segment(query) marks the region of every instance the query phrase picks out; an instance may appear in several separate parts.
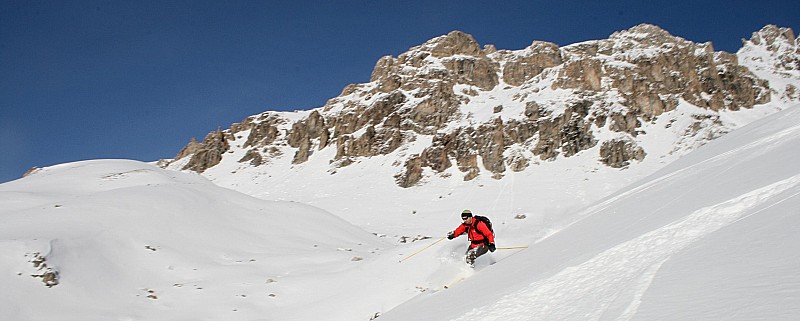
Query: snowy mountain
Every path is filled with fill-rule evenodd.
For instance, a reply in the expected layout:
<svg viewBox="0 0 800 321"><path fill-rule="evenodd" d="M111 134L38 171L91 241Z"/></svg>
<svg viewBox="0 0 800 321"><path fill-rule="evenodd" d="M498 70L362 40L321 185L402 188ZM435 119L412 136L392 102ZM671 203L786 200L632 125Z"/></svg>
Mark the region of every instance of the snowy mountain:
<svg viewBox="0 0 800 321"><path fill-rule="evenodd" d="M421 230L415 224L440 232L430 238L416 237L401 243L381 234L370 234L318 208L291 202L264 201L219 187L196 174L178 173L135 161L99 160L46 167L24 178L0 185L0 281L3 285L0 315L9 320L170 320L181 319L204 320L370 320L511 320L750 319L793 320L800 312L800 214L800 167L795 166L800 144L800 104L754 122L704 146L630 186L620 189L581 211L526 211L509 218L508 205L498 205L492 214L500 248L527 245L527 249L500 250L480 258L474 270L463 264L464 240L442 241L441 234L457 225L458 204L514 201L518 205L548 201L536 194L545 189L535 184L493 185L489 178L484 186L418 187L427 200L436 213L372 213L367 227L388 231ZM578 175L588 185L601 185L603 172L569 171L565 168L551 168L553 174ZM382 199L388 204L407 190L392 185ZM363 190L360 186L343 184L339 188L353 195ZM553 194L568 193L577 186L558 185ZM348 199L339 199L340 206L354 206ZM313 183L297 177L296 186Z"/></svg>
<svg viewBox="0 0 800 321"><path fill-rule="evenodd" d="M560 47L539 41L517 52L478 46L471 36L457 31L378 62L371 83L350 86L325 106L307 111L259 114L187 146L177 158L156 165L126 160L94 160L41 168L18 180L0 185L0 282L3 286L0 317L11 320L463 320L750 319L793 320L800 312L800 215L800 168L796 166L800 141L800 67L797 41L789 29L768 26L754 34L735 55L713 51L710 44L694 44L651 25L641 25L600 40ZM463 208L492 218L500 250L479 258L474 270L463 263L466 240L443 240L444 233L457 227Z"/></svg>
<svg viewBox="0 0 800 321"><path fill-rule="evenodd" d="M792 29L766 26L745 43L737 55L714 51L711 43L693 43L652 25L645 24L612 34L608 39L589 41L562 47L538 40L522 50L498 50L489 45L482 47L468 34L457 31L433 39L396 57L388 56L379 59L368 83L350 85L323 107L292 113L270 112L252 116L230 128L210 133L201 143L193 141L173 159L161 163L169 169L198 171L226 187L227 177L248 176L262 183L270 183L263 177L275 172L308 170L302 165L321 159L329 164L324 168L315 168L316 174L336 174L350 165L376 157L384 161L385 178L404 188L452 177L467 181L482 175L500 179L512 172L537 171L542 163L588 154L598 163L611 168L637 167L641 162L669 161L753 119L750 115L732 115L743 110L764 116L800 100L800 53Z"/></svg>

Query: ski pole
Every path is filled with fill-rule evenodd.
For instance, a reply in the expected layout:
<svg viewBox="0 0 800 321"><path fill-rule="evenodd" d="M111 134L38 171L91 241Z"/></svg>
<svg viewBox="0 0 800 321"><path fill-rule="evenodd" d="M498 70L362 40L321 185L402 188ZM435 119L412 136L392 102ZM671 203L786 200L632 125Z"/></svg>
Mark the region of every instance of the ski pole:
<svg viewBox="0 0 800 321"><path fill-rule="evenodd" d="M404 260L408 259L430 247L441 241L445 239L447 237L443 237L433 243L425 247L406 257L400 260L399 263L403 262Z"/></svg>
<svg viewBox="0 0 800 321"><path fill-rule="evenodd" d="M521 249L528 248L528 246L515 246L511 247L499 247L495 249L497 250L504 250Z"/></svg>

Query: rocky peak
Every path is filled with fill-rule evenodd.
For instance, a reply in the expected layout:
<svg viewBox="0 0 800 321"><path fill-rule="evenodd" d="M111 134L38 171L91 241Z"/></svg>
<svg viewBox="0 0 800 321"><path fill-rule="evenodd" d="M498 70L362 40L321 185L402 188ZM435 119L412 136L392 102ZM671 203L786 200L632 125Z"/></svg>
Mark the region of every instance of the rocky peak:
<svg viewBox="0 0 800 321"><path fill-rule="evenodd" d="M750 40L742 40L743 46L736 54L740 63L758 75L765 78L777 75L777 79L771 79L771 87L777 98L790 101L800 99L800 88L797 83L800 79L800 45L791 28L781 28L774 25L768 25L753 33Z"/></svg>
<svg viewBox="0 0 800 321"><path fill-rule="evenodd" d="M800 52L800 46L791 28L780 28L774 25L767 25L759 31L753 33L751 39L747 40L742 39L744 47L737 53L758 64L763 63L769 64L766 66L759 66L756 68L776 68L783 72L787 77L796 77L800 76L800 58L797 57ZM769 61L764 61L765 55L758 53L764 50Z"/></svg>
<svg viewBox="0 0 800 321"><path fill-rule="evenodd" d="M698 44L673 35L661 28L657 26L649 24L640 24L629 29L612 33L609 37L609 39L586 42L597 47L596 51L601 54L608 55L615 55L627 58L628 61L639 59L646 59L685 48L698 49L702 52L711 53L715 52L711 43L706 43ZM582 44L586 47L586 43Z"/></svg>
<svg viewBox="0 0 800 321"><path fill-rule="evenodd" d="M760 30L753 33L750 41L742 39L744 45L748 42L757 45L764 45L768 47L773 47L787 45L796 45L796 40L792 29L788 28L780 28L774 25L767 25Z"/></svg>
<svg viewBox="0 0 800 321"><path fill-rule="evenodd" d="M655 25L645 23L633 27L629 29L612 33L609 38L612 40L623 40L632 41L651 46L657 46L665 42L673 43L679 41L686 41L681 38L674 36L665 30Z"/></svg>
<svg viewBox="0 0 800 321"><path fill-rule="evenodd" d="M438 37L430 40L417 48L420 50L429 52L434 57L440 58L445 57L450 57L455 55L480 56L482 52L479 43L470 35L457 30L449 32L447 35Z"/></svg>
<svg viewBox="0 0 800 321"><path fill-rule="evenodd" d="M201 143L192 141L169 166L202 172L222 162L237 162L244 166L272 166L271 159L289 157L294 165L311 161L320 154L329 155L330 172L369 157L390 157L398 186L410 187L436 175L448 177L458 172L465 181L485 174L500 179L508 170L523 171L544 161L591 153L599 163L614 168L623 168L652 157L642 144L649 136L645 128L684 103L705 111L690 122L682 122L683 140L703 140L715 137L725 130L718 119L707 114L722 110L740 110L769 102L775 92L767 81L751 72L764 46L796 42L790 29L768 26L755 34L749 46L762 49L748 51L753 62L741 66L737 55L714 51L710 43L697 44L675 36L654 25L642 24L613 34L608 39L589 41L562 47L550 42L536 41L522 50L505 50L487 46L483 50L471 35L457 31L432 39L397 56L384 56L377 61L369 83L350 85L320 108L298 114L266 113L233 125L229 130L213 132ZM799 70L797 47L781 45L781 68ZM792 90L800 81L799 77L790 77L779 93L797 93ZM768 77L774 63L762 62L761 76ZM796 94L787 94L785 99L800 101ZM331 149L327 154L315 152Z"/></svg>
<svg viewBox="0 0 800 321"><path fill-rule="evenodd" d="M756 76L750 70L740 67L736 55L722 52L715 52L711 43L695 43L673 35L655 25L643 24L612 34L609 39L586 42L564 47L565 62L554 86L596 92L601 92L617 89L627 102L626 105L641 113L647 120L674 109L682 99L702 108L714 110L747 108L769 102L768 83ZM611 80L604 86L603 79Z"/></svg>

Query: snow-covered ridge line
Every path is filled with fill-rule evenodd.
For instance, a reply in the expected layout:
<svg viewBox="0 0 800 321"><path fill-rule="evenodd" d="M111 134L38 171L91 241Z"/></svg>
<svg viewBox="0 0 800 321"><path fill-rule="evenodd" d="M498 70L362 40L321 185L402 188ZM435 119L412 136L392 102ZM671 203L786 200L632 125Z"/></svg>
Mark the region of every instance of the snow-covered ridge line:
<svg viewBox="0 0 800 321"><path fill-rule="evenodd" d="M755 118L751 115L766 115L800 100L797 45L790 29L768 26L753 35L737 55L714 51L710 43L698 44L672 35L657 26L645 24L612 34L608 39L588 41L562 47L539 40L520 50L498 50L490 45L482 47L468 34L455 31L412 48L397 57L385 56L378 61L369 83L350 85L324 106L305 112L260 114L189 145L173 160L162 162L168 169L197 171L222 184L231 173L257 172L261 173L308 168L300 165L324 154L329 165L323 172L338 173L339 169L375 156L385 159L387 178L403 188L455 175L467 181L483 175L499 180L513 172L535 170L542 162L559 160L590 151L597 162L613 168L626 168L683 154ZM419 154L393 153L423 136L435 137ZM668 154L648 148L665 135L675 147ZM666 129L650 126L666 118ZM690 105L697 111L687 114L682 105ZM739 117L723 116L728 111L744 114ZM239 137L247 138L244 143L235 142Z"/></svg>

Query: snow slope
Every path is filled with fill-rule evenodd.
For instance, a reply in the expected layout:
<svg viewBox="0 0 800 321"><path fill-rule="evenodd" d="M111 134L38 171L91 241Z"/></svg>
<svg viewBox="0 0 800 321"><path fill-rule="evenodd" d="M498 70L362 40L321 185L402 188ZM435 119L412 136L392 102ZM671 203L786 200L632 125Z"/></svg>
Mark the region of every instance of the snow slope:
<svg viewBox="0 0 800 321"><path fill-rule="evenodd" d="M794 106L745 126L685 156L632 185L614 192L618 186L642 173L632 170L605 172L575 158L570 162L545 164L541 172L460 185L446 181L401 194L378 183L366 186L354 178L337 186L344 195L362 193L374 198L367 210L350 199L321 198L343 210L349 207L357 227L319 208L288 201L265 201L217 186L198 175L163 170L148 164L123 160L97 160L58 165L41 170L25 178L0 185L0 282L3 286L0 317L10 320L367 320L379 316L379 320L557 320L752 319L791 320L800 314L800 248L800 169L796 164L800 142L800 107ZM474 271L463 264L464 238L448 241L440 236L456 226L459 207L475 205L495 221L499 247L529 245L526 250L500 250L480 258ZM310 187L326 181L295 175L294 183ZM58 284L47 287L40 276L49 271L58 273ZM558 201L588 202L592 205L579 212ZM389 205L408 203L404 209L419 208L419 213L400 212Z"/></svg>
<svg viewBox="0 0 800 321"><path fill-rule="evenodd" d="M571 225L531 245L528 249L488 267L449 290L421 295L384 315L381 320L739 320L749 319L794 320L800 313L800 217L797 209L800 205L800 169L796 162L800 153L800 108L794 107L762 119L710 143L632 186L614 194L581 212Z"/></svg>
<svg viewBox="0 0 800 321"><path fill-rule="evenodd" d="M120 160L98 160L59 165L44 169L26 178L0 185L0 285L0 320L162 320L287 319L287 310L295 315L309 304L328 302L328 297L338 294L337 278L357 270L361 262L357 258L369 259L386 246L383 241L320 209L296 203L264 201L216 186L198 175L166 171L140 162ZM36 257L45 259L46 268L59 273L58 285L46 287L38 277L46 271L33 266Z"/></svg>
<svg viewBox="0 0 800 321"><path fill-rule="evenodd" d="M270 173L268 180L226 182L262 198L284 199L270 202L218 186L199 175L164 170L149 164L124 160L98 160L56 165L0 187L0 320L367 320L380 315L380 320L423 320L794 319L800 312L800 221L797 212L800 190L800 168L796 165L800 140L800 107L793 106L736 130L681 158L650 160L625 170L612 170L581 154L554 162L544 162L534 171L511 173L501 180L480 177L471 182L445 177L416 188L402 190L383 174L385 158L364 159L332 176L297 170ZM458 225L458 214L464 207L493 218L499 247L530 245L526 250L500 250L480 258L474 271L462 263L466 240L441 240L445 233ZM647 125L651 144L668 149L674 141L659 142L658 130L667 129L662 120ZM58 274L57 280L45 280L45 276ZM327 166L311 162L299 166ZM746 117L739 113L723 117Z"/></svg>

